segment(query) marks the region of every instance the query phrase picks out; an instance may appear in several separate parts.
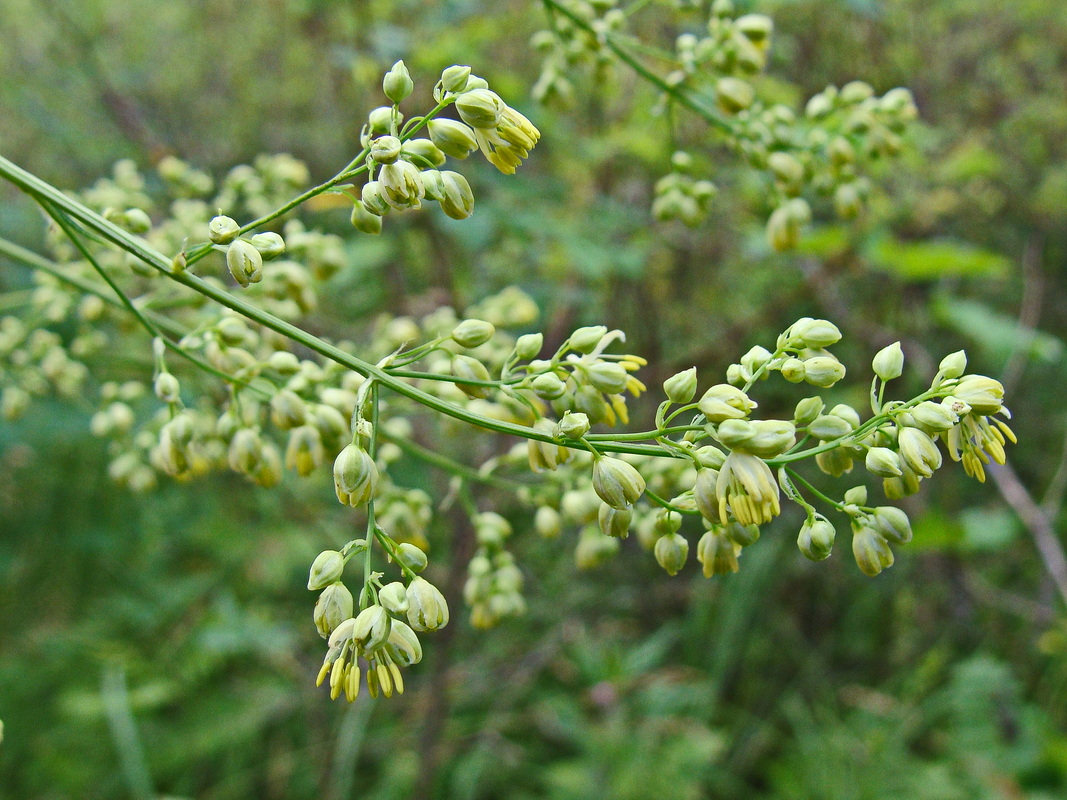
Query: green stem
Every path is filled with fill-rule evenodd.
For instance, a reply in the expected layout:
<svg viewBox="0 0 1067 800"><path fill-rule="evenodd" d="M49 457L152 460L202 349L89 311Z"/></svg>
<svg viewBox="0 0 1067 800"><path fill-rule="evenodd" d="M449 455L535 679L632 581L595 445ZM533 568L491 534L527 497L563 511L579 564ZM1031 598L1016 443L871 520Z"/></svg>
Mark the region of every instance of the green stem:
<svg viewBox="0 0 1067 800"><path fill-rule="evenodd" d="M360 167L353 170L354 165L367 156L369 151L364 149L346 168L329 180L312 188L297 196L273 211L240 227L238 235L242 235L266 224L282 216L303 203L327 191L335 186L364 171L366 167ZM186 256L186 265L190 266L200 260L213 250L214 246L210 243L203 243L193 248Z"/></svg>
<svg viewBox="0 0 1067 800"><path fill-rule="evenodd" d="M374 529L374 538L377 539L387 553L400 568L402 572L409 580L413 579L418 576L413 570L401 561L398 556L399 552L394 541L379 527L375 524Z"/></svg>
<svg viewBox="0 0 1067 800"><path fill-rule="evenodd" d="M470 481L512 491L527 484L520 482L483 474L478 470L454 460L421 445L408 438L400 437L394 438L383 432L383 437L396 446L405 453L421 460L444 471Z"/></svg>
<svg viewBox="0 0 1067 800"><path fill-rule="evenodd" d="M222 379L247 386L247 382L233 377L217 369L212 365L184 349L178 344L167 338L155 324L144 315L91 254L73 228L65 215L48 202L42 202L42 206L63 231L82 255L118 297L121 303L141 324L151 336L163 342L164 346L203 370Z"/></svg>
<svg viewBox="0 0 1067 800"><path fill-rule="evenodd" d="M830 498L815 487L801 475L791 468L785 468L787 473L792 480L800 482L806 488L819 499L840 511L844 506L840 503Z"/></svg>
<svg viewBox="0 0 1067 800"><path fill-rule="evenodd" d="M344 351L216 286L186 271L173 272L168 258L148 245L143 239L128 233L54 187L0 156L0 175L32 196L51 202L90 229L173 280L328 359L365 376L374 378L387 388L430 409L475 426L522 438L558 444L551 435L523 425L490 419L449 403L409 384L380 368ZM663 450L657 446L604 442L602 449L614 452L661 457L665 456Z"/></svg>
<svg viewBox="0 0 1067 800"><path fill-rule="evenodd" d="M86 294L97 296L112 306L126 308L119 299L105 291L102 287L75 275L65 272L58 264L3 238L0 238L0 254L19 262L28 267L45 273L68 285L81 291ZM159 328L179 337L184 334L179 325L164 316L152 314L146 314Z"/></svg>
<svg viewBox="0 0 1067 800"><path fill-rule="evenodd" d="M668 501L646 488L644 493L653 503L673 512L686 515L700 515L700 512L694 509L690 510L680 508L673 505Z"/></svg>
<svg viewBox="0 0 1067 800"><path fill-rule="evenodd" d="M695 113L711 125L727 133L734 133L734 127L721 116L670 84L650 70L617 43L616 38L611 34L599 35L587 21L556 0L543 0L544 5L550 12L554 11L565 17L578 27L602 41L606 47L639 76L669 96L677 103Z"/></svg>

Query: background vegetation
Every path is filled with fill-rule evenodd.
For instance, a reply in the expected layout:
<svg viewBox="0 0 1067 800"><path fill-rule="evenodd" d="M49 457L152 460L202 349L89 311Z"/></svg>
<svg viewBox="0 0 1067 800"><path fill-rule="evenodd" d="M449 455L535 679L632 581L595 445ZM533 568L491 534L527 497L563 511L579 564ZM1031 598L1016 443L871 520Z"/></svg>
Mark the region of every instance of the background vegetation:
<svg viewBox="0 0 1067 800"><path fill-rule="evenodd" d="M645 87L622 71L599 93L578 79L573 109L541 109L528 99L540 65L527 40L545 22L537 2L272 0L264 3L0 0L0 153L66 188L85 186L123 157L145 166L171 152L217 174L264 151L289 151L326 176L357 151L357 120L379 103L379 74L400 57L423 83L450 63L469 63L538 124L545 137L518 181L475 168L478 214L460 226L431 215L393 219L381 239L352 236L333 302L357 319L379 309L413 313L443 302L461 307L514 282L538 298L549 342L581 324L605 323L629 332L628 350L649 357L648 384L693 364L710 376L802 315L832 317L846 334L856 364L902 337L917 387L943 353L966 346L975 369L1004 380L1020 440L987 491L948 468L908 506L917 534L890 571L870 581L841 553L819 566L802 560L793 545L798 517L777 519L737 575L707 581L691 568L670 580L634 545L594 572L577 572L570 544L516 535L530 613L483 634L461 618L435 639L402 698L341 707L310 687L321 654L304 583L313 554L340 541L343 518L324 479L267 492L225 476L136 498L115 489L105 475L103 446L86 432L91 406L40 405L21 422L0 429L0 795L13 798L250 798L536 797L992 800L1050 800L1067 794L1067 630L1057 540L1067 476L1063 402L1067 235L1067 7L1044 0L778 0L757 5L777 21L768 88L798 102L827 85L864 77L880 92L901 84L913 88L923 120L904 160L887 171L860 226L816 225L793 255L772 254L764 242L762 189L731 168L729 155L702 144L698 125L671 140ZM724 191L706 223L691 229L650 219L651 188L680 143L701 160ZM457 610L471 533L443 514L433 542L455 565L439 576ZM44 228L30 203L0 187L0 234L37 245ZM22 268L0 263L0 304L28 286ZM441 477L412 468L397 479L444 496ZM654 3L634 19L651 37L661 33L665 11ZM346 215L325 210L321 224L343 232Z"/></svg>

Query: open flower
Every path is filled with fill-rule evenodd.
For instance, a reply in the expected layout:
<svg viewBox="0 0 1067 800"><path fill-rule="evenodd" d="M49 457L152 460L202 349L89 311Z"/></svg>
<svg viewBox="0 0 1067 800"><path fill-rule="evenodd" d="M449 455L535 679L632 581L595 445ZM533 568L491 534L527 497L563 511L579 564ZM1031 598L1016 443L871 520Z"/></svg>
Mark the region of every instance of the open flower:
<svg viewBox="0 0 1067 800"><path fill-rule="evenodd" d="M501 114L497 127L492 129L478 128L474 129L476 139L482 152L488 160L504 174L512 175L540 139L540 132L525 116L507 106Z"/></svg>
<svg viewBox="0 0 1067 800"><path fill-rule="evenodd" d="M1005 422L983 415L968 414L956 425L943 434L950 457L955 461L961 461L967 474L981 482L985 481L985 467L991 460L999 464L1004 464L1006 456L1004 449L1006 441L1016 442L1015 434Z"/></svg>
<svg viewBox="0 0 1067 800"><path fill-rule="evenodd" d="M779 488L768 465L760 457L740 452L731 452L727 457L719 473L716 486L721 523L726 525L731 515L742 525L761 525L770 521L780 513L780 495Z"/></svg>

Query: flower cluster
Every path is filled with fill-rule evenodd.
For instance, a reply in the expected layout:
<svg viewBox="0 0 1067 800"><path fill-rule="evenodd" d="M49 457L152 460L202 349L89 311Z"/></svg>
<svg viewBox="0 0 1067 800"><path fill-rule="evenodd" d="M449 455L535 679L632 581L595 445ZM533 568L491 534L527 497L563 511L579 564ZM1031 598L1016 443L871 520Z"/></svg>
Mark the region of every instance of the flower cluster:
<svg viewBox="0 0 1067 800"><path fill-rule="evenodd" d="M388 104L372 111L361 131L361 152L335 176L310 190L307 168L289 156L265 157L233 170L220 182L172 157L158 164L159 181L148 181L127 161L77 198L39 187L41 204L56 223L47 235L54 261L3 248L37 269L26 322L12 316L0 320L0 404L7 419L24 413L32 396L99 394L90 430L108 442L112 478L135 491L148 491L166 475L182 481L226 469L262 487L276 486L289 472L326 483L331 468L338 513L363 525L360 537L321 552L312 564L307 588L318 593L312 620L328 647L318 679L352 701L365 680L372 696L404 692L403 669L422 659L420 635L446 626L450 612L443 593L427 577L430 524L439 499L395 481L399 459L417 459L454 477L448 498L467 512L478 543L463 591L475 627L486 627L525 610L522 573L507 545L513 525L497 511L481 511L466 484L492 482L532 510L535 530L548 539L576 529L575 562L587 569L614 555L631 532L671 576L685 570L692 547L706 577L737 571L745 550L793 503L805 514L797 546L812 561L830 557L837 532L818 506L849 519L855 562L869 576L884 570L912 534L906 514L889 505L870 505L865 484L833 497L797 470L803 460L840 479L861 463L891 501L912 493L943 464L940 445L978 481L1013 438L999 382L967 371L963 352L946 357L928 390L910 400L885 400L885 385L902 374L904 355L898 343L875 355L870 417L843 403L829 406L821 393L846 378L846 368L832 351L842 333L828 320L801 318L768 347L754 346L701 394L695 367L667 378L652 430L618 434L602 430L631 422L627 400L648 391L636 374L647 362L637 354L614 352L626 336L599 324L579 327L558 343L535 329L539 308L520 288L507 289L463 310L442 306L420 316L382 316L348 340L330 341L311 334L307 316L319 307L324 282L347 268L345 242L288 217L303 202L332 192L352 208L351 221L360 232L379 233L385 216L435 203L456 220L471 215L474 199L465 177L442 167L479 149L498 170L511 175L538 142L539 131L465 66L448 67L433 90L434 109L406 119L400 110L415 85L401 61L382 80ZM674 53L681 66L665 86L677 101L710 80L733 145L773 181L768 232L774 248L791 246L812 214L803 191L824 188L850 214L863 192L859 160L895 152L914 105L902 89L878 98L860 83L817 95L801 120L785 108L762 106L746 78L763 67L771 30L765 16L734 16L730 3L717 0L704 37L681 37ZM609 2L557 2L550 49L560 59L621 57L614 36L627 19ZM682 152L656 190L656 216L696 221L716 191ZM454 457L420 443L427 429L469 434L470 426L520 439L473 465L474 448ZM806 389L789 419L761 418L754 388L772 376ZM353 557L362 563L359 584L345 570ZM90 385L90 365L112 374ZM558 74L544 93L566 93ZM114 364L119 347L131 363ZM439 116L454 105L458 120Z"/></svg>
<svg viewBox="0 0 1067 800"><path fill-rule="evenodd" d="M539 101L569 103L575 93L570 73L581 64L590 63L602 74L610 64L624 63L650 82L661 94L663 105L680 105L706 119L727 144L767 179L770 214L767 223L767 243L777 251L792 249L812 217L811 201L820 197L843 220L859 215L871 190L864 173L873 161L898 156L902 150L907 127L918 115L910 92L899 87L878 98L868 84L855 80L840 88L831 86L811 98L801 113L783 104L763 102L752 81L767 65L774 25L770 17L753 13L738 15L732 0L715 0L702 32L680 32L670 46L657 51L646 42L634 48L635 36L619 36L630 20L614 3L585 0L548 0L550 27L534 36L534 45L543 55L542 73L533 93ZM655 184L652 214L659 221L677 220L694 227L706 217L715 188L711 181L693 177L700 169L692 155L682 154L672 159L672 171ZM640 57L651 50L657 52L661 61L674 62L675 68L661 77L640 64ZM714 97L714 107L704 101Z"/></svg>
<svg viewBox="0 0 1067 800"><path fill-rule="evenodd" d="M383 89L394 105L374 109L361 133L367 179L358 198L353 198L352 224L360 231L376 235L382 231L382 218L393 211L420 210L424 201L436 201L448 217L461 220L473 214L474 196L467 179L458 172L442 169L448 157L462 160L478 149L502 173L512 175L540 139L540 133L526 117L508 105L488 87L488 83L465 66L453 66L444 71L433 93L438 104L433 115L410 119L406 125L398 104L412 92L414 85L402 60L386 76ZM453 103L462 121L435 117L436 112ZM423 127L429 138L413 138Z"/></svg>

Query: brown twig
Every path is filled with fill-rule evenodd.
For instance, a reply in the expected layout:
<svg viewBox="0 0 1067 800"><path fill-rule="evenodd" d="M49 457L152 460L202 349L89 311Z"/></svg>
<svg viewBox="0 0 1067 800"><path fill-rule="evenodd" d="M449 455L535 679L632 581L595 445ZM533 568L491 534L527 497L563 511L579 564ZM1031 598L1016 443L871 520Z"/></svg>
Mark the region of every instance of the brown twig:
<svg viewBox="0 0 1067 800"><path fill-rule="evenodd" d="M1067 557L1057 536L1051 520L1046 513L1034 500L1020 480L1010 464L1001 465L991 464L988 471L1005 501L1011 506L1031 535L1044 565L1066 605L1067 603Z"/></svg>

